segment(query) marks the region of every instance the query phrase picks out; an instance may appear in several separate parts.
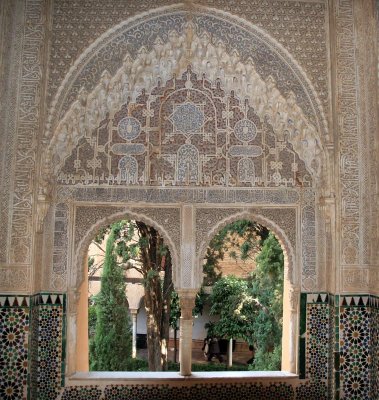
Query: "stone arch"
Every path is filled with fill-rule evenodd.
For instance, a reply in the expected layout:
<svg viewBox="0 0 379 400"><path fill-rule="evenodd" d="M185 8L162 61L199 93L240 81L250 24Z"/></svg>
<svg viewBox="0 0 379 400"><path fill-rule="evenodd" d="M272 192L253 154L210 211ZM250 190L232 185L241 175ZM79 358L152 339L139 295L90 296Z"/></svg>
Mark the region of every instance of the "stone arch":
<svg viewBox="0 0 379 400"><path fill-rule="evenodd" d="M283 330L282 343L287 345L283 347L282 364L282 369L297 373L297 334L299 318L299 311L298 307L300 292L300 279L301 273L298 265L293 247L287 233L272 220L259 214L259 211L243 210L245 211L235 212L210 226L207 233L201 242L198 251L194 274L197 279L198 286L200 286L203 274L202 267L207 248L211 239L225 226L237 220L246 219L255 221L266 227L275 234L282 248L284 257L284 276L283 299Z"/></svg>
<svg viewBox="0 0 379 400"><path fill-rule="evenodd" d="M275 234L283 250L284 258L284 272L291 285L295 287L299 287L299 282L298 282L301 272L296 270L295 255L293 247L286 233L274 222L256 212L246 211L242 211L240 212L234 213L223 219L210 227L207 233L200 244L197 256L197 260L194 273L197 278L202 277L202 267L207 248L211 240L222 228L235 221L243 219L251 220L259 223L267 228ZM197 281L200 288L201 282Z"/></svg>
<svg viewBox="0 0 379 400"><path fill-rule="evenodd" d="M83 273L77 273L79 268L82 266L85 259L88 248L93 238L100 228L125 218L141 221L155 228L162 236L170 251L173 264L173 281L176 286L180 281L180 275L178 251L172 239L164 227L152 218L140 213L133 212L133 210L125 210L127 211L117 212L99 220L88 229L84 237L80 241L75 249L74 258L71 266L69 286L71 290L78 290L82 283L83 279Z"/></svg>
<svg viewBox="0 0 379 400"><path fill-rule="evenodd" d="M155 10L123 22L98 38L82 55L73 66L58 90L50 111L45 133L45 146L40 181L40 197L47 196L63 161L80 138L86 136L91 128L98 125L106 113L111 113L128 98L134 98L139 93L150 88L160 80L166 81L175 75L184 71L189 64L199 73L219 81L227 91L232 91L242 98L249 100L261 119L268 118L277 134L286 137L314 177L319 178L322 173L327 174L327 155L323 147L324 138L322 134L327 132L326 122L321 104L316 93L306 75L285 49L260 29L242 19L218 10L201 7L192 15L192 22L183 22L179 29L176 25L170 32L160 32L166 36L165 43L157 33L153 43L142 43L138 49L126 51L121 65L111 74L106 68L91 84L85 84L83 76L89 66L110 43L119 43L118 39L127 31L155 18L175 16L178 21L188 16L188 11L182 4ZM292 77L294 86L283 89L271 75L263 77L258 73L253 59L247 54L240 54L238 49L232 47L221 38L206 31L201 25L205 18L212 18L221 25L240 27L241 31L251 35L266 46Z"/></svg>

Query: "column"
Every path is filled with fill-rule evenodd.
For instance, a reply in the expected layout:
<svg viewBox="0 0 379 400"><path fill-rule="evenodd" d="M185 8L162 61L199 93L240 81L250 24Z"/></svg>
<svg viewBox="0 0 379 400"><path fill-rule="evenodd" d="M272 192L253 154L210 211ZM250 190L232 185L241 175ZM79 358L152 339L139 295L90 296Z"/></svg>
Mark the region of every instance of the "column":
<svg viewBox="0 0 379 400"><path fill-rule="evenodd" d="M192 353L192 336L193 322L192 311L195 304L195 300L197 289L183 289L178 291L179 297L181 310L180 325L180 337L179 350L180 372L181 376L187 376L191 375Z"/></svg>
<svg viewBox="0 0 379 400"><path fill-rule="evenodd" d="M137 318L138 310L136 309L130 309L131 314L132 318L132 358L136 358L137 354L137 348L136 344L137 336Z"/></svg>

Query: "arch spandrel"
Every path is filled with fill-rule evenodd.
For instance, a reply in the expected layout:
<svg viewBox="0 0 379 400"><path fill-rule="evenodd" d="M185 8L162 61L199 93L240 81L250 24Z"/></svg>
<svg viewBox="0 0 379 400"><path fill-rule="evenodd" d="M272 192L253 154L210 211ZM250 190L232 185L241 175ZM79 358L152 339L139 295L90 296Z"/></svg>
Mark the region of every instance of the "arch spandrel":
<svg viewBox="0 0 379 400"><path fill-rule="evenodd" d="M76 228L74 250L74 256L70 270L69 285L70 290L78 290L84 278L84 271L82 267L85 261L89 246L92 240L102 227L107 226L115 222L125 219L135 220L143 222L155 228L163 238L170 251L173 267L173 281L176 286L180 288L180 278L181 274L179 257L177 251L180 246L180 227L175 228L173 218L178 220L178 216L174 214L179 211L175 208L163 210L158 208L144 209L137 208L133 209L117 210L117 208L99 209L95 218L87 217L84 216L95 213L93 207L83 207L83 212L84 218L80 218L75 224ZM81 229L78 231L79 224Z"/></svg>
<svg viewBox="0 0 379 400"><path fill-rule="evenodd" d="M214 210L204 209L198 209L196 217L196 228L203 233L198 238L196 247L197 253L196 268L194 272L194 280L200 287L203 277L203 265L206 252L208 246L213 237L224 227L233 222L244 219L256 222L267 228L274 233L281 245L284 251L285 263L285 274L291 285L295 287L300 287L301 272L297 261L296 263L296 245L295 241L296 233L296 223L282 227L279 221L272 220L272 214L269 219L265 214L263 210L254 210L248 209L244 210L230 209L218 209ZM293 210L293 219L296 220L296 214Z"/></svg>
<svg viewBox="0 0 379 400"><path fill-rule="evenodd" d="M218 11L202 8L189 16L186 10L179 7L154 12L121 24L100 38L83 55L73 67L58 93L51 112L46 133L47 138L54 132L44 153L41 193L49 192L48 186L54 181L65 159L82 138L88 137L92 129L97 129L107 115L111 117L129 98L133 103L141 92L147 93L160 82L167 83L174 76L180 76L190 64L199 77L203 76L215 85L217 80L228 95L232 92L243 102L247 100L261 120L269 120L277 136L283 136L291 145L306 165L313 177L320 177L322 168L327 169L327 158L323 148L323 134L327 131L322 109L315 93L305 75L284 49L261 31L239 19ZM125 47L125 43L120 39L131 40L131 29L141 29L143 23L153 23L166 17L165 31L156 30L148 40L139 38L124 51L117 70L114 59L112 65L99 61L106 48ZM220 26L228 26L235 37L246 43L251 42L253 47L246 45L246 51L233 47L231 39L221 35ZM99 67L99 62L105 69L89 74L88 69L90 65ZM276 61L261 66L264 55ZM212 22L207 32L205 21L208 17ZM287 76L287 87L280 76ZM254 55L259 53L260 58L254 61ZM135 164L131 157L127 165ZM240 176L253 176L242 172Z"/></svg>

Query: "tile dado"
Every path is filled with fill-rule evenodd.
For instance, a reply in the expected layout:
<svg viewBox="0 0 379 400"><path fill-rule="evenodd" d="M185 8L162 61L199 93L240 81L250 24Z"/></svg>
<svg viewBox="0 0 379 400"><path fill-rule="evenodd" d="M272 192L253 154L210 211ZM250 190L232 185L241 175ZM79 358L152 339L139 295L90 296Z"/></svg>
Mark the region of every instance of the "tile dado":
<svg viewBox="0 0 379 400"><path fill-rule="evenodd" d="M299 353L300 378L309 378L328 388L328 398L339 399L354 399L359 400L372 399L379 400L378 385L379 357L379 345L378 334L379 298L368 294L334 295L326 293L302 293L301 298Z"/></svg>
<svg viewBox="0 0 379 400"><path fill-rule="evenodd" d="M27 296L0 296L0 399L11 400L27 400L28 374L29 345L30 317L30 298Z"/></svg>
<svg viewBox="0 0 379 400"><path fill-rule="evenodd" d="M64 386L64 373L66 296L63 294L41 293L31 296L7 295L0 297L0 399L13 400L53 400L100 399L104 400L123 399L143 400L148 398L161 399L231 399L243 396L249 399L289 399L293 400L350 399L378 399L379 298L368 295L352 295L336 296L326 293L302 293L301 298L300 329L300 358L301 372L306 380L299 380L297 384L268 382L264 384L253 382L239 382L211 383L189 385L178 388L173 385L146 385Z"/></svg>
<svg viewBox="0 0 379 400"><path fill-rule="evenodd" d="M60 387L64 384L62 370L64 362L65 314L65 306L66 300L64 294L43 293L30 296L8 295L0 296L0 400L24 400L55 399L60 391Z"/></svg>
<svg viewBox="0 0 379 400"><path fill-rule="evenodd" d="M264 384L260 383L219 383L199 384L186 384L186 386L174 386L166 384L159 385L109 385L102 389L97 386L78 386L66 387L62 395L61 400L130 400L199 400L238 400L242 398L253 400L272 400L276 399L285 400L326 400L325 391L318 383L301 383L293 386L287 383L269 383Z"/></svg>
<svg viewBox="0 0 379 400"><path fill-rule="evenodd" d="M339 318L338 331L339 339L338 343L339 347L339 358L340 398L362 400L368 399L375 400L379 399L378 386L378 364L379 360L378 345L378 332L379 298L375 296L365 294L361 295L354 294L339 296Z"/></svg>

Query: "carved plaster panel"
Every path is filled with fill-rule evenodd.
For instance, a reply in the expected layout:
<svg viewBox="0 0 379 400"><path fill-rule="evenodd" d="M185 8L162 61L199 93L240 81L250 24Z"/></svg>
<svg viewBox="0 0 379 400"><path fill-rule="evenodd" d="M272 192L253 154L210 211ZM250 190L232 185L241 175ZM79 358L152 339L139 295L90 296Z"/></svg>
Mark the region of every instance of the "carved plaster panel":
<svg viewBox="0 0 379 400"><path fill-rule="evenodd" d="M336 21L339 27L344 27L337 31L337 87L339 118L340 161L339 165L341 193L341 262L345 265L359 264L360 224L360 198L361 194L360 181L359 160L359 131L358 122L356 58L355 48L357 44L354 33L354 19L353 0L345 0L337 2L336 15Z"/></svg>
<svg viewBox="0 0 379 400"><path fill-rule="evenodd" d="M52 270L50 284L53 290L59 291L63 291L66 289L67 275L68 252L69 248L69 209L68 204L60 203L55 207L54 230L53 255L52 264Z"/></svg>
<svg viewBox="0 0 379 400"><path fill-rule="evenodd" d="M11 206L12 205L10 193L10 189L13 185L12 179L13 175L13 167L12 162L14 149L16 138L16 125L17 117L16 113L17 105L17 95L19 87L18 77L21 67L23 36L24 5L20 2L3 2L2 5L1 33L3 37L0 50L4 60L8 61L2 63L2 74L0 77L0 86L3 98L8 100L2 102L0 109L0 183L1 187L0 194L0 223L2 228L0 231L0 263L7 263L10 239L10 235L9 218L12 213ZM7 47L7 44L12 41L12 47Z"/></svg>
<svg viewBox="0 0 379 400"><path fill-rule="evenodd" d="M379 296L379 270L378 266L371 266L370 270L369 279L370 289L371 293L377 296Z"/></svg>
<svg viewBox="0 0 379 400"><path fill-rule="evenodd" d="M377 249L378 238L376 233L378 221L377 217L378 199L377 187L378 163L378 106L377 91L373 89L377 83L377 75L374 70L377 65L378 42L374 40L367 40L367 38L375 38L376 30L376 23L375 14L371 8L370 2L353 2L356 48L360 48L359 57L356 57L358 121L359 135L358 151L359 163L359 178L360 190L359 209L360 221L359 264L369 264L377 262L377 257L373 256L373 248Z"/></svg>
<svg viewBox="0 0 379 400"><path fill-rule="evenodd" d="M83 239L87 237L90 228L96 225L101 221L116 214L121 214L119 213L125 212L125 207L121 207L103 206L95 204L94 205L80 206L75 207L74 238L74 246L75 250L79 248L79 244ZM92 233L92 236L89 240L91 241L98 232L97 231ZM101 225L97 228L100 229Z"/></svg>
<svg viewBox="0 0 379 400"><path fill-rule="evenodd" d="M25 264L30 264L32 260L33 223L32 218L33 186L36 168L37 139L40 126L40 110L42 94L41 90L43 79L44 51L45 47L46 19L48 4L46 0L29 0L25 2L24 28L22 48L21 72L19 76L20 86L18 96L16 141L13 155L14 159L14 168L12 198L11 238L9 259L10 263Z"/></svg>
<svg viewBox="0 0 379 400"><path fill-rule="evenodd" d="M31 288L31 268L27 266L10 265L6 267L0 268L0 275L1 289L3 293L11 292L18 293L28 293Z"/></svg>
<svg viewBox="0 0 379 400"><path fill-rule="evenodd" d="M121 219L126 218L136 219L146 223L157 229L163 237L170 250L174 266L173 277L175 284L180 275L178 249L180 249L180 209L167 207L162 208L106 206L98 205L78 205L75 209L73 254L75 254L69 278L70 284L78 288L82 280L82 264L91 241L99 229Z"/></svg>
<svg viewBox="0 0 379 400"><path fill-rule="evenodd" d="M266 31L292 53L306 71L316 89L325 107L327 103L327 66L326 25L328 20L327 7L324 0L310 2L306 1L287 1L265 2L258 0L253 0L243 3L236 2L232 4L227 0L201 0L191 7L198 9L200 4L204 6L214 7L241 17ZM155 13L154 8L176 3L168 0L140 1L130 1L127 8L122 3L91 0L84 2L71 2L62 0L54 2L52 34L52 48L50 61L49 96L51 100L59 85L74 62L80 55L93 41L107 30L119 23L139 13L149 10L151 14ZM60 57L62 52L66 54L64 58Z"/></svg>
<svg viewBox="0 0 379 400"><path fill-rule="evenodd" d="M240 32L234 48L225 34L226 27L237 29L230 18L218 19L216 15L205 15L191 16L192 22L188 23L181 12L158 17L167 19L162 25L166 30L148 38L149 42L143 42L144 30L142 21L137 27L141 44L135 43L128 49L120 50L124 57L118 69L112 68L105 69L102 61L97 87L80 80L80 74L88 78L88 68L79 68L92 53L88 51L83 57L82 63L75 66L62 87L49 119L47 138L55 128L57 121L53 110L58 110L60 101L68 96L62 93L69 83L73 98L60 114L61 121L45 154L44 165L45 185L48 184L51 163L55 164L55 173L74 145L83 137L90 138L93 129L107 130L106 112L112 119L117 110L130 96L129 113L132 106L135 111L137 97L141 102L145 93L160 94L160 88L154 89L157 83L175 84L178 79L172 76L181 77L190 64L200 80L203 73L210 83L217 78L227 95L240 96L240 101L246 97L263 123L267 117L280 141L284 135L307 165L308 169L318 176L321 166L325 164L321 148L323 139L317 136L325 130L325 121L322 117L323 113L312 90L299 69L294 65L285 51L272 43L269 49L265 43L269 38L259 37L260 32L254 32L254 38L242 36L247 33ZM111 150L126 155L119 166L138 173L138 162L134 155L144 154L144 147L120 145ZM110 34L118 47L130 40L123 25ZM266 64L264 54L278 63L285 62L281 66L265 72L261 70ZM172 109L170 121L178 134L178 113ZM134 121L134 128L145 134L141 120L135 116L127 122ZM104 38L98 42L99 50L92 57L100 57L100 53L114 47L102 45ZM148 107L144 117L154 122L154 107ZM97 168L102 161L94 158L92 163L89 159L87 167ZM206 19L209 18L213 31L204 32ZM252 162L242 160L239 168L251 168ZM129 136L122 136L122 123L120 127L119 136L126 140L134 140ZM134 184L136 177L120 175ZM252 177L241 172L240 177L246 180ZM250 48L255 39L262 45ZM85 173L82 178L87 184L91 181ZM84 167L77 162L76 168ZM68 175L65 180L75 179ZM95 59L91 58L87 61L92 63ZM183 151L189 152L189 145ZM225 114L224 118L234 118ZM232 154L240 150L232 149ZM119 40L120 34L124 40ZM239 47L243 41L244 47Z"/></svg>
<svg viewBox="0 0 379 400"><path fill-rule="evenodd" d="M253 108L234 97L233 91L228 97L218 83L214 84L196 76L188 66L182 76L169 80L164 87L160 84L136 98L135 102L122 105L112 118L106 118L96 130L84 123L85 137L79 139L78 144L66 160L58 175L58 182L68 184L93 184L159 186L248 186L309 186L312 179L291 145L293 145L305 161L309 170L318 175L316 163L316 152L303 153L296 139L285 141L286 131L290 136L292 131L285 120L273 122L278 131L273 131L270 124L258 117ZM62 135L71 135L67 130L70 121L62 125ZM270 111L264 111L266 106L262 104L262 117ZM59 147L59 155L64 158L64 149ZM108 93L108 98L112 98L112 94Z"/></svg>
<svg viewBox="0 0 379 400"><path fill-rule="evenodd" d="M295 265L297 221L296 214L296 209L292 208L271 209L266 208L196 208L196 251L198 258L195 275L199 284L202 274L201 268L206 249L210 241L217 232L223 227L230 223L239 219L250 219L259 223L272 230L284 247L289 269L288 274L291 283L294 283L294 279L299 279L300 271L293 272ZM310 269L303 268L303 272L302 281L309 275ZM305 246L309 246L308 242Z"/></svg>
<svg viewBox="0 0 379 400"><path fill-rule="evenodd" d="M278 225L285 233L290 245L295 252L296 248L296 211L292 208L250 208L212 208L196 209L196 229L197 233L196 244L196 250L199 251L204 250L204 247L212 238L217 232L213 230L221 221L228 220L225 224L241 219L267 218L268 223L271 221ZM270 229L265 220L256 220ZM221 226L216 229L221 229Z"/></svg>
<svg viewBox="0 0 379 400"><path fill-rule="evenodd" d="M296 188L240 188L236 189L232 188L201 188L147 187L143 188L121 187L94 187L88 186L84 187L72 186L58 186L57 191L56 198L58 202L62 202L71 200L75 201L90 202L95 200L102 203L136 203L159 204L187 203L194 204L208 203L225 204L271 204L275 205L296 204L300 203L302 189Z"/></svg>
<svg viewBox="0 0 379 400"><path fill-rule="evenodd" d="M341 288L341 292L348 293L365 293L369 287L370 277L370 271L369 267L357 266L344 266L341 271L342 277Z"/></svg>

